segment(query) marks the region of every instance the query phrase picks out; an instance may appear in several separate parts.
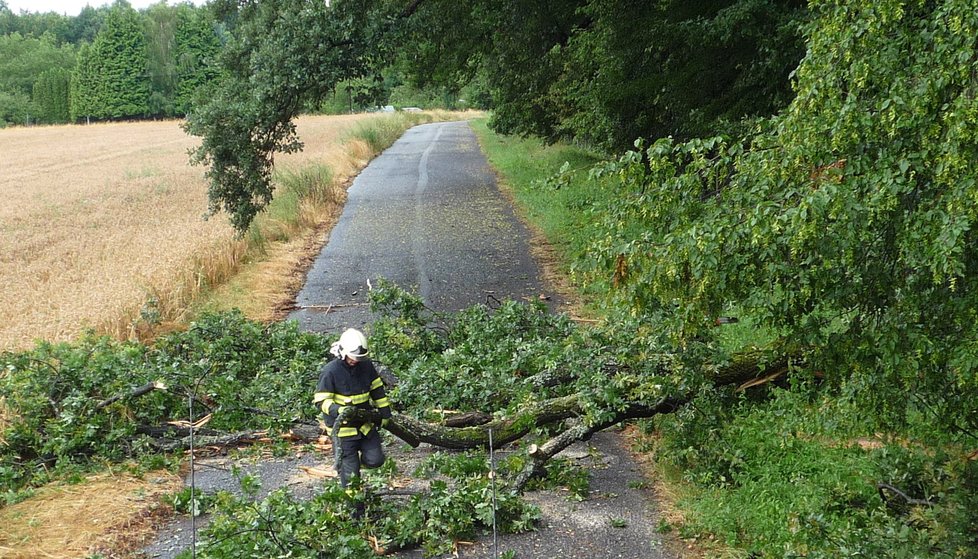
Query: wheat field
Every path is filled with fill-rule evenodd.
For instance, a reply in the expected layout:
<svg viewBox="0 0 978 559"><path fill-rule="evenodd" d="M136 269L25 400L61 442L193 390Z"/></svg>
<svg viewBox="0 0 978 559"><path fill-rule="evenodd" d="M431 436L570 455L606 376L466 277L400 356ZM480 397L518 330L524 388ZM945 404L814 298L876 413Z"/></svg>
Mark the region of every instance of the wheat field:
<svg viewBox="0 0 978 559"><path fill-rule="evenodd" d="M188 165L188 152L198 141L182 132L178 121L0 129L0 345L0 350L28 349L36 340L67 341L88 329L122 337L148 307L146 302L189 301L201 286L217 283L237 266L245 251L244 242L236 239L224 214L204 220L207 205L204 169ZM306 147L302 153L277 156L276 169L316 162L328 164L336 177L353 172L369 158L368 150L342 142L345 134L360 122L383 115L303 116L297 122L299 134Z"/></svg>

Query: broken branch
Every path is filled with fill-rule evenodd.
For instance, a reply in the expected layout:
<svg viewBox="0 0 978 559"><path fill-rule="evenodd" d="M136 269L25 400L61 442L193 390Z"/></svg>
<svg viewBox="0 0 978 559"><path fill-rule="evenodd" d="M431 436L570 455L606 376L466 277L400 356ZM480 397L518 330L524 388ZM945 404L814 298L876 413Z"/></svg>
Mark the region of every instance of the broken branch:
<svg viewBox="0 0 978 559"><path fill-rule="evenodd" d="M166 390L166 385L160 381L156 380L132 389L127 393L115 395L100 402L96 405L96 409L101 409L123 399L133 398L138 397L153 391L154 390Z"/></svg>

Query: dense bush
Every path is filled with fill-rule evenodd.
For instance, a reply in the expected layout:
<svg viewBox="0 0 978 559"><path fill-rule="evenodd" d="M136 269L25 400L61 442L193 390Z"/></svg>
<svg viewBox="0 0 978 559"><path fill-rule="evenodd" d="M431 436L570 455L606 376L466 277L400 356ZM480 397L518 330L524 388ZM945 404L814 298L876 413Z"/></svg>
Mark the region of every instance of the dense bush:
<svg viewBox="0 0 978 559"><path fill-rule="evenodd" d="M638 314L672 308L676 335L687 339L712 335L714 319L732 305L789 344L803 348L808 363L890 428L904 429L920 413L952 432L976 431L978 365L976 321L978 262L974 239L978 218L972 202L978 194L974 173L978 143L972 131L978 114L975 43L968 39L978 28L978 14L970 2L946 0L938 2L816 2L813 21L805 27L809 53L796 71L796 98L781 115L761 122L744 138L712 137L681 142L662 137L595 169L593 188L604 188L595 241L579 268L594 272L589 278L615 291L618 304Z"/></svg>

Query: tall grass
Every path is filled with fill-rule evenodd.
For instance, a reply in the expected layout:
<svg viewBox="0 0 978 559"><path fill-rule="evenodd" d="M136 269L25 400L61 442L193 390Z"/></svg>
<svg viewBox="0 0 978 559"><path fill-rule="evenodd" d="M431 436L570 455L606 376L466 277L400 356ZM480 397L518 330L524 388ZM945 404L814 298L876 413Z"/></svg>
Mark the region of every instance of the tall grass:
<svg viewBox="0 0 978 559"><path fill-rule="evenodd" d="M458 118L458 114L447 111L433 111L425 113L394 113L387 118L362 122L351 129L347 134L347 140L359 140L365 142L373 155L381 152L392 144L409 128L418 124L440 120L453 120Z"/></svg>

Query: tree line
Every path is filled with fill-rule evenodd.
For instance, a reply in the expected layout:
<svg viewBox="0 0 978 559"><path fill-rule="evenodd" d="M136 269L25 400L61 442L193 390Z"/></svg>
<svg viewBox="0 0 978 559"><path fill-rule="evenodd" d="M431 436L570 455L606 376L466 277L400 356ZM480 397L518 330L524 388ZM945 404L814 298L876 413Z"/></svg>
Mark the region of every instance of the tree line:
<svg viewBox="0 0 978 559"><path fill-rule="evenodd" d="M192 96L199 87L215 78L218 72L217 59L223 42L223 31L208 9L187 3L170 6L163 1L139 12L124 0L96 8L87 5L77 17L52 13L13 13L4 1L0 0L0 124L62 123L128 119L181 117L190 110Z"/></svg>

